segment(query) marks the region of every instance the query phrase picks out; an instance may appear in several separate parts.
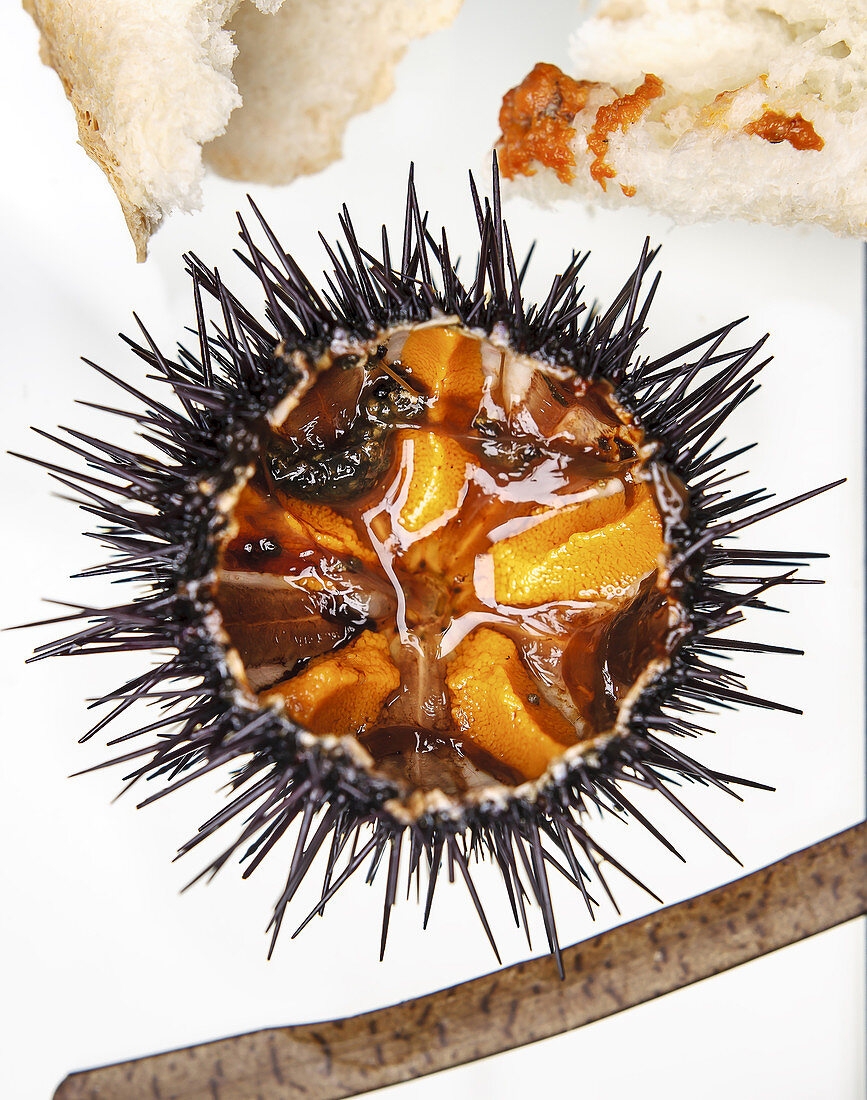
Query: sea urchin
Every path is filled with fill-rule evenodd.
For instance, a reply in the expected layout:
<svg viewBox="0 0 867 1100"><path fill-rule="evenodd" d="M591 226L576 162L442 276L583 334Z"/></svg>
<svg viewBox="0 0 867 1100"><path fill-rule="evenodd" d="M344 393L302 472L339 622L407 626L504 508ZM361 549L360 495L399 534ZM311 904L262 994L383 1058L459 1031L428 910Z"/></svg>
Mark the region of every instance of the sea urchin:
<svg viewBox="0 0 867 1100"><path fill-rule="evenodd" d="M658 280L641 290L654 254L645 246L638 265L607 311L586 310L578 280L584 258L574 254L540 306L528 306L500 206L496 167L490 203L471 186L481 243L474 277L463 284L451 259L446 233L431 235L410 175L402 251L393 258L385 229L379 258L361 248L344 206L344 245L325 246L334 270L318 292L252 207L271 248L259 248L239 217L246 262L267 295L266 320L257 319L195 256L189 256L199 347L168 360L147 334L131 348L175 391L173 401L158 400L96 366L136 400L147 456L74 432L55 440L85 460L89 473L43 462L105 524L97 535L116 557L96 570L139 582L139 596L117 607L76 609L76 630L35 654L154 650L158 663L102 700L112 708L97 730L138 702L157 702L165 712L118 739L140 745L108 762L133 764L130 781L159 776L165 781L142 805L226 764L234 768L230 799L181 850L187 852L233 820L243 823L233 844L202 873L215 872L238 851L249 875L295 824L294 852L271 926L276 938L289 902L320 850L326 867L317 913L356 870L386 867L382 949L401 873L426 883L425 924L441 867L464 880L492 945L493 936L471 874L471 861L486 854L499 866L513 916L527 928L525 899L539 902L551 951L560 956L547 876L555 868L593 904L588 887L602 860L633 877L587 833L587 807L630 814L672 847L626 796L629 783L654 789L710 835L669 788L683 779L724 788L744 781L708 770L674 744L701 731L694 716L711 704L776 706L746 693L741 678L717 659L773 648L720 635L812 555L731 547L725 540L755 521L819 492L763 507L764 491L732 493L718 429L755 387L761 346L725 350L732 323L651 362L636 351ZM207 299L217 304L217 320L206 320Z"/></svg>

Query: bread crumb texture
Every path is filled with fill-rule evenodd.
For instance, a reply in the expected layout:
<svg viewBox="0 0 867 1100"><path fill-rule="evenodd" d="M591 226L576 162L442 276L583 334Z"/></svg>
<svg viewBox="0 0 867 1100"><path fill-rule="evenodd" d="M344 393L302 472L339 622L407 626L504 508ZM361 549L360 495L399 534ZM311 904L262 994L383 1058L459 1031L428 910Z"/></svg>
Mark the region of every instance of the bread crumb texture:
<svg viewBox="0 0 867 1100"><path fill-rule="evenodd" d="M612 207L638 203L683 222L736 217L779 224L818 223L841 235L867 237L867 5L861 0L652 0L606 0L595 17L581 24L570 46L574 79L580 87L580 109L563 119L567 76L547 74L548 83L560 90L545 103L539 91L515 126L514 103L539 75L540 66L504 98L498 150L514 188L543 203L569 196ZM561 147L546 150L538 134L556 116ZM618 101L630 104L627 111L617 113ZM656 94L647 96L648 81Z"/></svg>
<svg viewBox="0 0 867 1100"><path fill-rule="evenodd" d="M278 184L323 168L340 155L343 132L350 117L387 97L393 89L393 69L411 40L447 24L457 13L461 0L227 0L23 0L41 32L41 58L56 70L76 115L80 144L105 172L120 201L140 261L146 258L148 239L168 212L200 207L204 156L217 171L234 178Z"/></svg>

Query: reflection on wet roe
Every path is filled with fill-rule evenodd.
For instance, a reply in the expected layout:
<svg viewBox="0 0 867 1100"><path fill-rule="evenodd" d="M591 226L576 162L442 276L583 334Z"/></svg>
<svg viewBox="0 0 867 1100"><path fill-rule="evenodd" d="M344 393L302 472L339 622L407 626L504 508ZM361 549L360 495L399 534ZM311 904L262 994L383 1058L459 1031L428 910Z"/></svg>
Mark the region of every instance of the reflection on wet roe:
<svg viewBox="0 0 867 1100"><path fill-rule="evenodd" d="M449 795L538 778L565 749L613 729L624 700L653 663L667 659L677 635L680 607L658 581L666 550L660 509L652 488L653 461L641 432L612 400L610 387L515 354L442 322L393 333L367 352L337 355L283 422L269 428L257 470L237 496L222 553L216 600L229 638L243 662L247 684L263 704L277 705L312 734L356 735L380 771L407 792L440 790Z"/></svg>

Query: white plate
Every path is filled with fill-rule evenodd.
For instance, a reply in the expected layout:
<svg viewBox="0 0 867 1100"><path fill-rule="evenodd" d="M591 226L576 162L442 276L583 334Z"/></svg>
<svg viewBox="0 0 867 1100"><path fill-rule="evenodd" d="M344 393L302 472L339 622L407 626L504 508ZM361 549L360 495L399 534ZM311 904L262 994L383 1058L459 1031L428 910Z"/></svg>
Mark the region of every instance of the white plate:
<svg viewBox="0 0 867 1100"><path fill-rule="evenodd" d="M211 812L216 795L207 782L140 813L131 799L109 804L121 781L117 770L70 781L66 776L104 758L99 744L75 744L90 720L83 701L117 682L131 663L71 659L23 667L28 650L50 631L2 638L4 904L1 910L5 1002L3 1094L21 1100L42 1100L68 1071L265 1026L333 1017L381 1005L474 976L495 966L463 889L443 890L430 931L422 935L413 903L395 911L386 962L377 962L381 884L348 888L297 942L286 937L269 964L263 932L282 874L276 857L245 884L231 868L216 882L179 897L178 889L198 868L194 858L172 865L173 850ZM696 748L714 767L773 783L777 794L747 793L743 805L714 791L691 791L689 804L734 848L748 871L843 828L863 817L864 286L862 246L823 233L732 224L678 229L636 210L592 214L577 205L547 212L511 203L506 209L515 241L540 240L527 290L538 293L574 247L594 252L586 270L590 292L604 301L632 267L646 233L661 244L664 279L646 346L662 351L743 313L749 339L771 330L773 355L761 389L732 423L729 438L762 443L749 460L750 480L790 496L844 473L847 486L763 525L755 535L768 545L830 552L807 572L827 582L783 593L787 615L754 614L751 633L808 650L806 658L765 658L750 665L754 691L804 708L802 719L758 711L719 718L719 733ZM120 437L125 427L73 404L75 398L112 402L113 388L77 362L81 354L134 378L141 368L116 338L135 308L169 350L193 315L179 254L189 247L243 285L232 212L244 202L244 187L209 177L202 215L172 218L154 239L150 262L138 268L116 203L99 170L75 147L73 118L54 74L37 63L35 30L22 12L0 14L0 62L12 89L0 106L8 160L2 179L3 444L53 458L52 449L25 429L64 423ZM512 1097L536 1089L613 1100L659 1097L861 1097L864 1089L862 928L851 925L572 1034L388 1092L393 1097ZM465 170L484 171L501 93L540 59L563 63L573 4L559 1L528 20L526 5L469 0L453 27L409 49L392 100L351 124L342 161L316 177L254 193L285 243L314 274L325 265L315 228L334 236L339 203L349 201L357 228L376 242L380 220L399 227L408 161L415 159L420 195L470 267L476 245ZM52 498L46 474L3 458L3 624L51 615L41 596L97 602L101 586L65 577L101 557L74 509ZM603 829L620 854L670 903L735 877L739 869L696 832L651 800L652 810L690 859L683 867L637 827ZM556 888L564 944L618 921L609 909L593 929L569 890ZM500 911L496 927L506 963L527 956L526 946ZM625 919L649 910L649 900L623 882L618 891Z"/></svg>

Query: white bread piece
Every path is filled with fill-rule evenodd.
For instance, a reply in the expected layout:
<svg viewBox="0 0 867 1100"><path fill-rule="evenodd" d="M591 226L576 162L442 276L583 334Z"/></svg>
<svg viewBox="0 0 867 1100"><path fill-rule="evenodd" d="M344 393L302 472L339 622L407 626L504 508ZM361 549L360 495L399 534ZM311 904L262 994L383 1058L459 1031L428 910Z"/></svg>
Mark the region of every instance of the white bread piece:
<svg viewBox="0 0 867 1100"><path fill-rule="evenodd" d="M225 133L205 148L205 159L220 173L231 178L281 184L299 175L319 171L341 155L341 137L350 118L389 97L394 89L394 70L410 41L448 24L458 12L462 0L285 0L278 13L269 18L247 2L237 12L229 25L240 53L232 71L244 105L233 113Z"/></svg>
<svg viewBox="0 0 867 1100"><path fill-rule="evenodd" d="M742 218L781 224L816 222L841 235L867 237L867 2L859 0L605 0L596 15L578 28L570 48L575 78L599 83L573 121L574 181L563 184L552 169L535 164L535 176L516 176L515 188L542 202L568 196L607 206L643 205L682 222L723 218ZM599 107L641 85L646 73L662 79L664 91L630 127L611 131L604 157L615 173L605 189L589 173L594 158L586 143ZM766 112L806 120L823 143L822 149L797 149L788 140L774 141L743 130L767 117Z"/></svg>
<svg viewBox="0 0 867 1100"><path fill-rule="evenodd" d="M140 261L146 258L148 239L167 213L201 206L202 148L225 133L230 114L246 99L245 108L207 158L216 169L237 178L285 183L300 174L321 169L340 155L341 138L349 117L386 97L393 88L392 70L410 41L451 21L462 0L254 0L22 0L41 31L41 58L56 70L75 112L81 145L105 172L119 199ZM240 91L232 72L237 64Z"/></svg>

